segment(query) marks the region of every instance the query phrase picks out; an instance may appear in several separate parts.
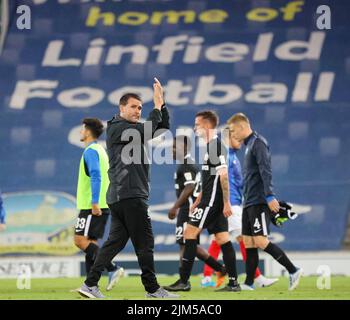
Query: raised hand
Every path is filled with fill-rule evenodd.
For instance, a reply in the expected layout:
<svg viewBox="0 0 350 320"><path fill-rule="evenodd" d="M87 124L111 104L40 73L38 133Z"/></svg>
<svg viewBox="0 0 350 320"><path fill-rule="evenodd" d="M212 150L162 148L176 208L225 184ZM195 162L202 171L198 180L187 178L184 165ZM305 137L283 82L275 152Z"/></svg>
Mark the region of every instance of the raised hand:
<svg viewBox="0 0 350 320"><path fill-rule="evenodd" d="M164 103L164 99L163 94L164 94L162 86L160 82L157 78L154 78L154 83L153 85L154 93L153 97L154 103L155 108L161 110L161 108Z"/></svg>

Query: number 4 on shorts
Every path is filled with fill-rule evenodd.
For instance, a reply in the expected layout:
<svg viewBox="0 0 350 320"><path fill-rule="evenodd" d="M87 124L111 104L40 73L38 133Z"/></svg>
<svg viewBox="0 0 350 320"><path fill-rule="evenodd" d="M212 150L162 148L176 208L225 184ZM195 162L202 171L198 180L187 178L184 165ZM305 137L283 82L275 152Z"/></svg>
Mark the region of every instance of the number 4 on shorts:
<svg viewBox="0 0 350 320"><path fill-rule="evenodd" d="M255 229L260 229L261 227L260 223L258 219L259 218L256 218L253 226L254 226Z"/></svg>

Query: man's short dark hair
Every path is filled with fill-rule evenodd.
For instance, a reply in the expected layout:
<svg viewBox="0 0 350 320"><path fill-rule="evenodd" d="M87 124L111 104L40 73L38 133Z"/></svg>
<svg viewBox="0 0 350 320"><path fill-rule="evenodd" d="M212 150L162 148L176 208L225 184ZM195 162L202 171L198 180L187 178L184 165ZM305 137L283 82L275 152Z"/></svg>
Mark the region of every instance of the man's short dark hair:
<svg viewBox="0 0 350 320"><path fill-rule="evenodd" d="M89 130L96 139L100 137L103 132L104 128L103 123L97 118L84 118L82 122L85 126L85 128Z"/></svg>
<svg viewBox="0 0 350 320"><path fill-rule="evenodd" d="M201 111L196 114L196 117L201 117L206 120L210 122L211 123L213 128L215 128L218 126L219 122L219 118L215 111L209 110L204 110L206 111Z"/></svg>
<svg viewBox="0 0 350 320"><path fill-rule="evenodd" d="M127 105L129 98L133 98L138 100L141 101L142 101L140 95L139 95L135 93L128 93L124 94L120 99L119 102L119 106L122 105L124 106Z"/></svg>

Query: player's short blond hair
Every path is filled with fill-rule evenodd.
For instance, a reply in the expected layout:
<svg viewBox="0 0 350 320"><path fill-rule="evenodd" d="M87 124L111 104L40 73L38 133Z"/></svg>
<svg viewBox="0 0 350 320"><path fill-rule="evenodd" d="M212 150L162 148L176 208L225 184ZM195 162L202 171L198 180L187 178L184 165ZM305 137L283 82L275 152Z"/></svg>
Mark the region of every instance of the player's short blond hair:
<svg viewBox="0 0 350 320"><path fill-rule="evenodd" d="M236 123L244 122L250 125L250 122L248 118L245 114L241 113L236 113L227 120L227 123L228 125Z"/></svg>

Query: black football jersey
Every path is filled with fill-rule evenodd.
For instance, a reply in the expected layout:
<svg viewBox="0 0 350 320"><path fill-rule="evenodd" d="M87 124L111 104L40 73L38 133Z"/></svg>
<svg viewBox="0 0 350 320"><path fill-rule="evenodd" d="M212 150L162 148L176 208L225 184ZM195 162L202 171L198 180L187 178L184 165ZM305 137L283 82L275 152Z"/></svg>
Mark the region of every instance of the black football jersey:
<svg viewBox="0 0 350 320"><path fill-rule="evenodd" d="M201 201L207 205L212 207L216 202L223 201L223 197L222 190L220 182L220 177L217 172L221 168L227 168L227 151L226 147L222 144L220 139L216 136L206 145L206 151L203 162L202 167L202 199Z"/></svg>
<svg viewBox="0 0 350 320"><path fill-rule="evenodd" d="M186 156L183 164L177 165L177 169L174 175L176 195L178 199L187 184L194 184L195 188L193 193L191 197L189 197L188 202L183 205L180 209L188 209L193 203L200 192L201 182L201 175L200 171L195 162L190 156Z"/></svg>

